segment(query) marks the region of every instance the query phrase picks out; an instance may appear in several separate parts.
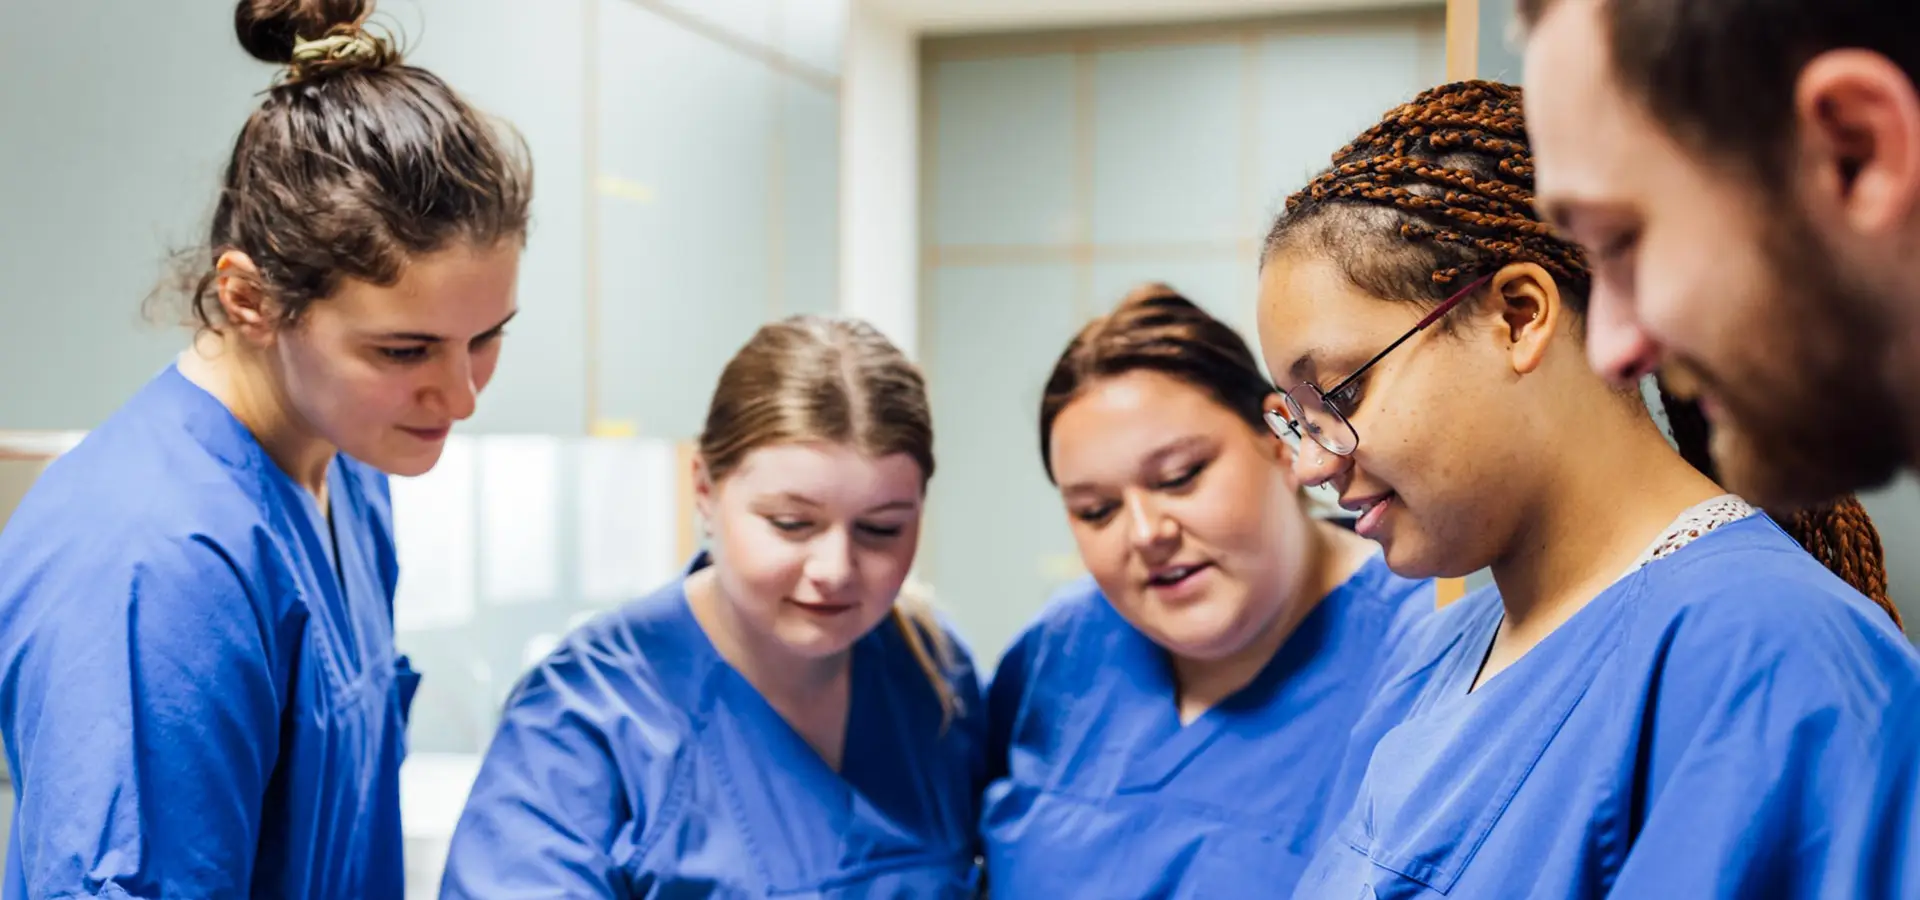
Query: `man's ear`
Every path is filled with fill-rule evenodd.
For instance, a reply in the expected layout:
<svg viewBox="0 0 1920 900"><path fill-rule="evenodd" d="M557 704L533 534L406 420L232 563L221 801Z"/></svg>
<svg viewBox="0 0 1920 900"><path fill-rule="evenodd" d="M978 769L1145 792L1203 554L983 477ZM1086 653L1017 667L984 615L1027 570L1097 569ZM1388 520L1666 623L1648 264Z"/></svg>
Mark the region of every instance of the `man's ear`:
<svg viewBox="0 0 1920 900"><path fill-rule="evenodd" d="M1836 209L1851 228L1864 235L1883 234L1912 225L1920 202L1920 96L1906 72L1882 55L1863 49L1840 49L1820 54L1803 67L1796 83L1795 106L1798 128L1798 151L1804 187L1815 194L1814 202Z"/></svg>

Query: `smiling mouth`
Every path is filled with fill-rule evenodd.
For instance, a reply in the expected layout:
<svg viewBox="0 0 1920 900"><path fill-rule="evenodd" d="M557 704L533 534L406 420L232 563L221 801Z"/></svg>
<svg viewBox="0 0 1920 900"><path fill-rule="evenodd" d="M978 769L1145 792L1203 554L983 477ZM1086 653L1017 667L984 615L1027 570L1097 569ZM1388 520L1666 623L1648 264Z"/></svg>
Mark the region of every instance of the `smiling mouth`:
<svg viewBox="0 0 1920 900"><path fill-rule="evenodd" d="M1202 563L1189 565L1170 567L1156 571L1149 575L1146 583L1151 587L1171 587L1182 583L1207 568L1211 564Z"/></svg>
<svg viewBox="0 0 1920 900"><path fill-rule="evenodd" d="M1363 517L1373 509L1391 498L1391 493L1355 501L1342 501L1340 505L1358 517Z"/></svg>
<svg viewBox="0 0 1920 900"><path fill-rule="evenodd" d="M1380 525L1380 520L1388 506L1396 495L1390 492L1373 497L1355 501L1342 500L1340 506L1356 515L1354 531L1364 537L1372 537Z"/></svg>

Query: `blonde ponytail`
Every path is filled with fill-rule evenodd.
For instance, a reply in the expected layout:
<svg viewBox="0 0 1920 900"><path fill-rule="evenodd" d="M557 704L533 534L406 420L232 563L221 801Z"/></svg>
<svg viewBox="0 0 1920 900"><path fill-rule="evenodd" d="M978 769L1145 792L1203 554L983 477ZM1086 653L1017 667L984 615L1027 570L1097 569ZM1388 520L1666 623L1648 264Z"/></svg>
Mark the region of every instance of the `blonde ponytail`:
<svg viewBox="0 0 1920 900"><path fill-rule="evenodd" d="M923 584L908 582L902 589L891 611L891 616L940 702L943 730L962 712L960 699L949 682L949 676L957 665L955 650L934 610L930 590Z"/></svg>

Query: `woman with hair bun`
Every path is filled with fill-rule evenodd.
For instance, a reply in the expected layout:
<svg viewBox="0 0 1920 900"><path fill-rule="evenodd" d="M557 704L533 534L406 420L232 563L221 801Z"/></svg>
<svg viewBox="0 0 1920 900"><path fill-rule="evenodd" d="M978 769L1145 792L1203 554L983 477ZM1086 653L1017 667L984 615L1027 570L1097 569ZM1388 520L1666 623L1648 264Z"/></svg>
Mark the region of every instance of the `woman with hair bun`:
<svg viewBox="0 0 1920 900"><path fill-rule="evenodd" d="M404 892L398 782L408 707L418 678L394 649L392 603L397 574L387 475L420 475L435 466L453 423L469 417L497 362L527 228L531 172L516 138L489 123L432 73L402 64L397 48L364 28L371 0L244 0L235 7L235 31L247 52L284 70L241 130L230 155L207 243L188 274L192 345L35 483L0 537L0 725L17 795L4 897L399 898Z"/></svg>

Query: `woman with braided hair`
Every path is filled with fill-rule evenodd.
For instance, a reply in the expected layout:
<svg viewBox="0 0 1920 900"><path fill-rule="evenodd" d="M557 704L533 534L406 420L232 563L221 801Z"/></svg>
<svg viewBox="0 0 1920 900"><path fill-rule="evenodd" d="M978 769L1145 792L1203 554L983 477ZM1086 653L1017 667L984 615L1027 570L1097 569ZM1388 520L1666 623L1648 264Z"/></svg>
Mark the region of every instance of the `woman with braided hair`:
<svg viewBox="0 0 1920 900"><path fill-rule="evenodd" d="M1878 539L1853 499L1785 519L1786 529L1718 486L1706 461L1707 421L1686 403L1685 372L1663 388L1680 453L1667 443L1637 390L1616 388L1587 366L1583 348L1589 260L1540 221L1532 205L1532 167L1517 88L1481 81L1440 86L1399 107L1334 156L1333 166L1287 202L1264 246L1259 317L1262 351L1283 392L1268 419L1297 444L1296 473L1305 482L1331 485L1401 576L1461 575L1488 566L1496 583L1443 609L1401 645L1359 728L1381 731L1353 807L1311 864L1297 897L1813 897L1834 847L1830 835L1858 805L1843 802L1848 775L1874 762L1870 739L1920 681L1920 660L1889 616Z"/></svg>

